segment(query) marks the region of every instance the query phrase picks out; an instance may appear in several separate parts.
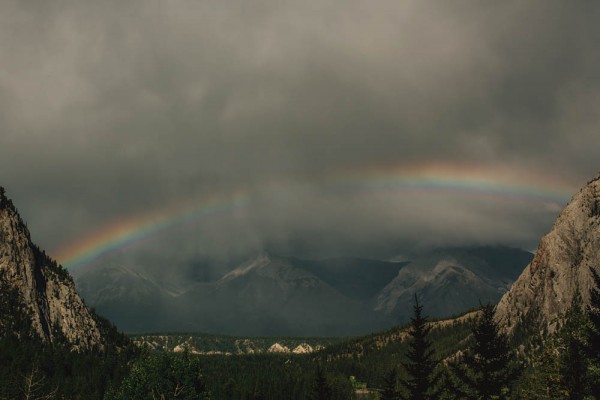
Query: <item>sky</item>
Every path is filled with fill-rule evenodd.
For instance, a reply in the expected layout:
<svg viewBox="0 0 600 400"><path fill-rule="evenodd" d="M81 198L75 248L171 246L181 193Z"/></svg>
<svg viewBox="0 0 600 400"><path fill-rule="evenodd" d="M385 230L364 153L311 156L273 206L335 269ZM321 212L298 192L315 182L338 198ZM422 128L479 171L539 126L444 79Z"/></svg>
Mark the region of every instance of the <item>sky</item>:
<svg viewBox="0 0 600 400"><path fill-rule="evenodd" d="M524 1L493 2L308 0L302 1L58 1L48 2L7 0L0 3L0 181L26 221L35 241L70 269L114 258L167 265L200 257L233 258L263 250L315 258L343 255L399 260L417 249L454 245L503 244L533 250L571 196L600 170L600 2Z"/></svg>

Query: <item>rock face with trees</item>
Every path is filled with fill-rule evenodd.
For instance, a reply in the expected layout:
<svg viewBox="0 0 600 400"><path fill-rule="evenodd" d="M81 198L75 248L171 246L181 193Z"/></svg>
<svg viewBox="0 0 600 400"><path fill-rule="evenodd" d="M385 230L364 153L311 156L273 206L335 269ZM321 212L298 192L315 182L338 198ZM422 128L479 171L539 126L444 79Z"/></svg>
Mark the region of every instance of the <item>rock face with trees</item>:
<svg viewBox="0 0 600 400"><path fill-rule="evenodd" d="M534 258L510 289L503 297L497 307L496 320L507 333L518 335L520 331L534 327L537 333L553 333L557 331L571 303L577 288L581 291L583 304L589 304L590 296L590 289L594 287L592 271L600 272L600 173L577 193L560 214L551 230L541 241Z"/></svg>
<svg viewBox="0 0 600 400"><path fill-rule="evenodd" d="M32 243L28 229L11 201L5 195L4 189L0 187L0 279L2 286L2 312L7 318L0 318L0 332L3 336L11 334L23 334L22 329L27 327L27 334L32 335L47 343L66 342L74 350L89 350L93 348L104 349L106 341L102 333L102 323L86 306L77 293L72 279L64 269Z"/></svg>

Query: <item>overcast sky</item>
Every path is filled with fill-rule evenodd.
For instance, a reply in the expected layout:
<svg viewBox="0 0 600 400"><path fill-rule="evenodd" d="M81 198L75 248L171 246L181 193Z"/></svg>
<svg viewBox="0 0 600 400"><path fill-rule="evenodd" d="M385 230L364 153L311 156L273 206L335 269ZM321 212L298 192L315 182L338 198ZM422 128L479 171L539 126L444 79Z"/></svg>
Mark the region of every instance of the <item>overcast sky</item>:
<svg viewBox="0 0 600 400"><path fill-rule="evenodd" d="M121 219L216 195L226 197L243 190L247 200L244 207L223 211L136 249L169 257L211 253L229 255L265 249L314 257L344 254L386 258L399 257L414 248L433 245L502 243L532 249L553 223L558 208L523 201L444 193L408 194L401 191L327 190L328 177L352 175L349 171L417 165L466 165L486 171L510 170L513 176L543 177L545 185L576 190L600 170L600 3L552 1L356 1L352 0L256 1L4 1L0 2L0 182L26 219L35 241L52 253Z"/></svg>

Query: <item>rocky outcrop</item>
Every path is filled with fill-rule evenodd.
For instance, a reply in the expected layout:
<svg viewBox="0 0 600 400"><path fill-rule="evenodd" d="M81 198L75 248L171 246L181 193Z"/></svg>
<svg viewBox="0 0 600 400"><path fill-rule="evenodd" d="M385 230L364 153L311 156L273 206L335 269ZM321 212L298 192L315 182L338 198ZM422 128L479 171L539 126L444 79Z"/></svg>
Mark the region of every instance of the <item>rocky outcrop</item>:
<svg viewBox="0 0 600 400"><path fill-rule="evenodd" d="M0 187L0 278L4 286L8 288L13 295L19 298L12 301L19 309L10 311L16 313L23 312L30 324L30 334L38 337L45 343L63 343L75 350L104 349L105 341L101 333L99 323L92 312L86 306L76 292L73 281L66 271L31 242L30 233L12 203L4 194L4 189Z"/></svg>
<svg viewBox="0 0 600 400"><path fill-rule="evenodd" d="M519 328L532 327L542 332L554 332L571 303L574 294L579 287L585 305L589 300L589 290L593 283L590 268L600 272L600 174L575 195L559 216L550 232L542 238L534 258L510 289L503 297L497 307L496 317L501 326L509 333L515 333Z"/></svg>
<svg viewBox="0 0 600 400"><path fill-rule="evenodd" d="M292 351L292 353L297 354L308 354L313 352L314 350L310 345L306 343L302 343L295 347Z"/></svg>
<svg viewBox="0 0 600 400"><path fill-rule="evenodd" d="M288 353L291 351L290 350L287 346L279 344L280 343L274 343L267 351L267 353Z"/></svg>

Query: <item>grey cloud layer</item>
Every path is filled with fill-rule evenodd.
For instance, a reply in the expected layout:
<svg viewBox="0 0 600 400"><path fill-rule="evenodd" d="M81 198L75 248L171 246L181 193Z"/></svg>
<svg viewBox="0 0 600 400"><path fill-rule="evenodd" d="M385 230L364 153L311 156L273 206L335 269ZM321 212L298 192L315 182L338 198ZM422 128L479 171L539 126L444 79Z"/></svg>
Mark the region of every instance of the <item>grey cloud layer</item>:
<svg viewBox="0 0 600 400"><path fill-rule="evenodd" d="M289 183L287 202L256 197L252 210L208 224L197 240L209 237L227 251L232 230L236 232L237 246L259 247L268 244L321 253L355 250L365 253L393 253L393 248L449 240L503 241L531 247L556 215L519 204L466 204L444 198L418 199L393 196L366 201L362 196L330 199L310 185L328 170L438 160L507 165L571 177L581 184L598 170L600 77L600 6L592 2L512 1L507 2L331 1L282 1L52 2L5 1L0 6L0 178L27 218L42 245L53 248L120 215L157 208L186 197L256 185L272 179Z"/></svg>

